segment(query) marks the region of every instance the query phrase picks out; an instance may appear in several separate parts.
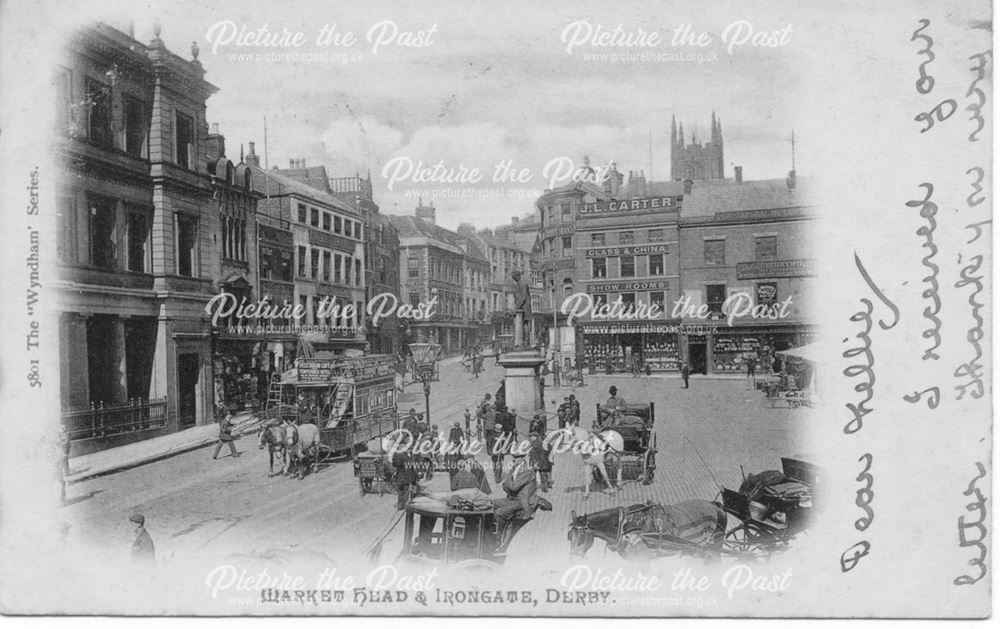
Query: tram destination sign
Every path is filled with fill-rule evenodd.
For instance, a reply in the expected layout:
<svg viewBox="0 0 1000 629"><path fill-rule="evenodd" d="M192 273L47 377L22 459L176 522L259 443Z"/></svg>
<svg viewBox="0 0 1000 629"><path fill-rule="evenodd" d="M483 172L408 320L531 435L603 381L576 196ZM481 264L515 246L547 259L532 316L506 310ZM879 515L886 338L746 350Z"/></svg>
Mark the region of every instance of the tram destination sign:
<svg viewBox="0 0 1000 629"><path fill-rule="evenodd" d="M363 380L384 376L391 374L396 361L394 356L373 355L358 358L310 359L300 359L298 363L298 378L300 382L325 382L333 378L350 377Z"/></svg>

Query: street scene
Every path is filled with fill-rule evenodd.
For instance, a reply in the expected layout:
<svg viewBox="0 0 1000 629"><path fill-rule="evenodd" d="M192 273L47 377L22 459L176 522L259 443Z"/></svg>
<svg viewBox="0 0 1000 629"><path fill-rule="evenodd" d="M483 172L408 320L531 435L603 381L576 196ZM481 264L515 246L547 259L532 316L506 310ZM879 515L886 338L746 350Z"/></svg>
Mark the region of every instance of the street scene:
<svg viewBox="0 0 1000 629"><path fill-rule="evenodd" d="M322 554L348 564L358 560L396 513L396 488L361 496L351 461L334 462L299 481L282 475L269 476L267 451L258 449L257 435L252 432L234 443L242 456L232 459L225 450L217 461L207 446L145 465L74 483L68 488L65 515L73 524L69 537L72 542L98 546L125 557L134 538L128 517L141 511L161 562L221 559L236 552L249 556L270 550L298 548ZM612 385L628 403L651 402L655 405L656 470L652 485L627 480L615 495L596 486L588 501L583 499L583 465L579 455L568 453L553 456L552 489L542 495L552 503L552 511L538 512L510 543L508 563L531 562L532 556L568 557L567 535L572 515L650 501L668 505L695 498L717 500L721 487L739 488L745 475L780 468L780 457L801 455L798 442L815 417L809 408L772 408L746 377L693 377L687 390L679 377L596 376L588 378L585 387L549 389L550 397L560 399L573 393L581 402L582 423L590 424ZM437 425L464 424L465 408L474 408L486 392L494 395L503 371L489 360L478 380L466 372L458 360L441 364L441 381L432 384L431 413ZM392 562L403 550L401 526L385 542L381 561ZM443 470L421 486L430 491L448 491L448 473ZM601 541L588 558L597 561L604 552ZM493 497L503 497L502 489L494 484ZM423 411L422 399L412 404Z"/></svg>

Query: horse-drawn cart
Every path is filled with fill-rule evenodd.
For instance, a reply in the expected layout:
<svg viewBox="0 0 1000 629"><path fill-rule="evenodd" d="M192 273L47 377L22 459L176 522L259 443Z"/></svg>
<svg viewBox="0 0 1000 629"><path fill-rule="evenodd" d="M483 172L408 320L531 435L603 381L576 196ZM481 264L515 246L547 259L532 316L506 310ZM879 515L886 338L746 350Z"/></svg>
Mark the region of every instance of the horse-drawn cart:
<svg viewBox="0 0 1000 629"><path fill-rule="evenodd" d="M644 485L653 483L656 466L657 439L654 427L655 418L654 405L651 401L648 405L627 405L624 411L606 414L599 404L597 408L597 419L594 424L594 430L604 435L610 430L621 436L620 448L613 447L605 462L609 477L617 476L623 480L641 480ZM595 478L599 480L597 469L594 470Z"/></svg>
<svg viewBox="0 0 1000 629"><path fill-rule="evenodd" d="M354 474L358 479L360 496L377 492L380 496L394 491L396 473L388 456L380 452L364 452L356 455L354 459Z"/></svg>
<svg viewBox="0 0 1000 629"><path fill-rule="evenodd" d="M770 470L746 477L737 492L723 487L721 491L723 507L729 515L738 520L738 524L726 532L726 544L734 550L753 555L767 555L787 547L793 538L806 530L812 513L813 493L819 474L816 466L800 459L792 458L782 458L782 471Z"/></svg>

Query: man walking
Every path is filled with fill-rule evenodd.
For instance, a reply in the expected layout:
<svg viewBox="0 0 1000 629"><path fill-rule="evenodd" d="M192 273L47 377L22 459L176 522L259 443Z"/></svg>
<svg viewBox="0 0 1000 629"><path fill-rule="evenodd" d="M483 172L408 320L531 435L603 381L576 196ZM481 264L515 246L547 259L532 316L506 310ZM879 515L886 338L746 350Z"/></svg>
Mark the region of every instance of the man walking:
<svg viewBox="0 0 1000 629"><path fill-rule="evenodd" d="M516 516L522 519L530 519L533 515L534 509L537 504L537 491L538 487L535 471L530 468L526 460L526 456L531 446L526 443L519 443L512 448L511 452L515 458L515 462L509 476L504 479L502 487L507 497L494 501L495 510L494 517L497 524L499 535L498 550L502 551L509 542L508 536L509 522Z"/></svg>
<svg viewBox="0 0 1000 629"><path fill-rule="evenodd" d="M690 368L686 362L682 364L681 374L684 384L685 389L689 389L689 384Z"/></svg>
<svg viewBox="0 0 1000 629"><path fill-rule="evenodd" d="M135 526L136 537L132 545L131 552L132 558L134 562L149 563L155 562L155 548L152 539L144 527L145 520L143 515L138 513L131 516L130 520Z"/></svg>
<svg viewBox="0 0 1000 629"><path fill-rule="evenodd" d="M213 456L213 460L218 458L218 455L223 445L228 444L232 457L236 458L240 456L234 445L234 439L232 435L232 429L233 417L232 412L227 410L226 414L220 425L219 437L215 449Z"/></svg>

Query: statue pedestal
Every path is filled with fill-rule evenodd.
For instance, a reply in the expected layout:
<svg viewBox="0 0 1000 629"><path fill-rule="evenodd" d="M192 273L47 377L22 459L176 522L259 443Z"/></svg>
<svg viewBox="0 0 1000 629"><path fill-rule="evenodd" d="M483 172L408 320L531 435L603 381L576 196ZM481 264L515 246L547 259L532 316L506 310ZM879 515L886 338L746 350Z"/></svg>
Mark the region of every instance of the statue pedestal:
<svg viewBox="0 0 1000 629"><path fill-rule="evenodd" d="M539 388L540 372L540 367L544 362L544 358L534 351L528 350L515 351L501 356L499 361L505 370L505 389L506 403L509 410L516 411L518 416L517 429L520 435L526 435L534 412L542 410L544 405Z"/></svg>

